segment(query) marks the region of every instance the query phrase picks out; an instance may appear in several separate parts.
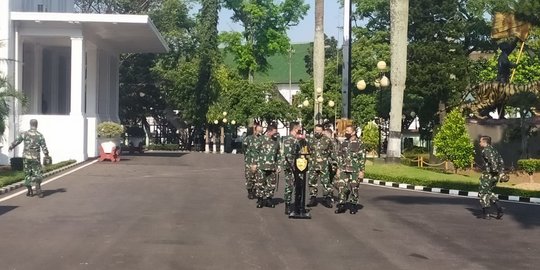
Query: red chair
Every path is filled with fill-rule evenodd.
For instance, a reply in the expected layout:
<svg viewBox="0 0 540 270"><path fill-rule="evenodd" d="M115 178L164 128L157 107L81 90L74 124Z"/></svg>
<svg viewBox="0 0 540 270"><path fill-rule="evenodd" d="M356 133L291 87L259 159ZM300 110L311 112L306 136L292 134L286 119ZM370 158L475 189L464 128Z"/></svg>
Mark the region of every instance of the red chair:
<svg viewBox="0 0 540 270"><path fill-rule="evenodd" d="M120 160L120 156L121 150L120 146L116 146L113 148L111 153L105 153L103 148L100 144L99 149L99 157L98 161L100 162L106 160L106 159L111 161L112 162L119 162Z"/></svg>

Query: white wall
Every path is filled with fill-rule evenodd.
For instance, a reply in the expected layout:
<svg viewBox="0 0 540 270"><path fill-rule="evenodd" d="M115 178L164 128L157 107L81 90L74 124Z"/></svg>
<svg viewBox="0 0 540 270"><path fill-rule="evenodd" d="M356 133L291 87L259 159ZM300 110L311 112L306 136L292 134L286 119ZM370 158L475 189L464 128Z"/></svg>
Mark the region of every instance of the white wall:
<svg viewBox="0 0 540 270"><path fill-rule="evenodd" d="M292 97L300 92L300 88L299 84L291 84L291 87L289 87L289 84L276 84L276 86L281 95L286 99L289 104L292 104Z"/></svg>

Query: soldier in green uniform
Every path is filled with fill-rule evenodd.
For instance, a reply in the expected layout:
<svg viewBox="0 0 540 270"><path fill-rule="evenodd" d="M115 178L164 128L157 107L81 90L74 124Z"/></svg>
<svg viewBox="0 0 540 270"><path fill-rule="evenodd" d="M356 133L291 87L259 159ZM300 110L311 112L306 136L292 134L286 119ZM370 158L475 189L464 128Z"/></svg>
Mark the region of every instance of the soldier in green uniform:
<svg viewBox="0 0 540 270"><path fill-rule="evenodd" d="M334 152L333 144L332 140L323 134L323 125L317 124L314 129L314 136L308 139L308 143L311 155L309 161L309 172L308 170L309 180L310 200L307 206L312 207L316 206L317 204L316 198L318 193L318 182L322 184L323 191L322 192L324 199L324 205L329 208L331 208L333 204L333 188L330 182L329 172L328 169L330 165L336 158Z"/></svg>
<svg viewBox="0 0 540 270"><path fill-rule="evenodd" d="M479 191L480 203L483 209L482 218L486 219L490 218L489 209L493 204L497 210L497 219L501 219L504 213L502 208L498 203L498 198L493 192L493 190L502 175L504 175L504 162L498 151L491 146L491 137L487 136L482 136L480 139L480 146L482 149L481 155L484 162L484 168L480 180L480 186Z"/></svg>
<svg viewBox="0 0 540 270"><path fill-rule="evenodd" d="M42 173L42 167L40 159L40 152L42 151L47 158L49 153L43 135L37 131L38 121L33 118L30 122L30 130L22 133L17 137L15 141L10 144L9 152L22 142L24 142L23 159L25 179L24 184L27 188L27 196L33 196L32 182L35 182L35 187L38 197L42 198L43 194L41 189Z"/></svg>
<svg viewBox="0 0 540 270"><path fill-rule="evenodd" d="M253 134L246 137L243 142L243 147L245 166L245 177L246 179L245 186L248 192L248 199L255 199L255 191L254 187L257 175L256 162L258 148L258 144L262 133L262 126L256 124L253 128Z"/></svg>
<svg viewBox="0 0 540 270"><path fill-rule="evenodd" d="M279 166L280 152L278 139L277 128L273 125L269 125L264 136L261 136L260 142L258 145L257 167L259 176L256 178L255 187L257 199L257 208L262 208L263 206L274 207L273 201L273 197L277 181L277 175L279 172Z"/></svg>
<svg viewBox="0 0 540 270"><path fill-rule="evenodd" d="M301 132L301 125L297 122L291 122L290 127L290 134L284 137L283 142L281 164L284 172L285 184L284 200L285 202L285 214L288 215L291 213L292 209L291 210L292 195L294 191L294 177L295 155L295 146L297 143L298 137L302 135Z"/></svg>
<svg viewBox="0 0 540 270"><path fill-rule="evenodd" d="M357 137L355 127L351 126L347 126L345 130L345 140L339 144L337 161L338 159L338 179L336 185L338 189L339 199L335 213L344 213L347 209L346 204L348 199L351 204L350 209L350 214L356 214L359 208L358 205L358 192L359 184L364 175L366 154L360 141Z"/></svg>
<svg viewBox="0 0 540 270"><path fill-rule="evenodd" d="M335 186L335 179L337 170L337 150L339 146L339 141L333 136L333 132L330 128L326 128L324 131L324 135L329 138L332 142L333 143L334 155L336 159L336 160L332 160L329 164L328 168L329 174L330 185L333 187Z"/></svg>

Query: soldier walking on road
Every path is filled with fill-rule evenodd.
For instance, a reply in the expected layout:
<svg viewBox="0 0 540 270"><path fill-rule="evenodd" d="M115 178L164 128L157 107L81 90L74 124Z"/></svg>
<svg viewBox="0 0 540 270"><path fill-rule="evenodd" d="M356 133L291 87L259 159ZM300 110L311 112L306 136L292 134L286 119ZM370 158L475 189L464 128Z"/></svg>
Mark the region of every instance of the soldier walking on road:
<svg viewBox="0 0 540 270"><path fill-rule="evenodd" d="M314 129L314 136L308 139L308 143L311 155L309 161L309 180L310 200L307 206L312 207L317 206L318 183L320 182L323 188L322 192L324 199L324 204L327 208L331 208L333 205L333 188L330 182L329 170L328 169L331 163L333 163L336 159L332 140L323 134L323 125L317 124Z"/></svg>
<svg viewBox="0 0 540 270"><path fill-rule="evenodd" d="M274 125L269 125L264 136L261 136L260 142L258 146L259 147L257 161L257 167L259 175L256 180L255 185L256 195L258 199L257 204L257 208L261 208L265 206L274 208L273 197L277 181L277 175L279 172L279 164L280 154L277 129Z"/></svg>
<svg viewBox="0 0 540 270"><path fill-rule="evenodd" d="M337 161L338 159L338 179L336 184L339 194L339 199L335 213L344 213L347 209L346 204L348 199L351 204L350 209L350 214L356 214L359 208L358 205L358 190L360 181L362 180L364 176L366 155L363 146L357 137L355 127L351 126L347 126L345 130L345 140L339 144Z"/></svg>
<svg viewBox="0 0 540 270"><path fill-rule="evenodd" d="M497 210L497 219L501 219L504 213L502 208L498 203L498 197L492 192L498 181L500 181L504 176L504 163L502 158L498 152L491 145L491 137L487 136L482 136L480 139L480 146L482 149L481 155L484 162L484 169L480 178L480 185L479 192L480 202L483 211L482 218L490 220L489 209L493 204Z"/></svg>
<svg viewBox="0 0 540 270"><path fill-rule="evenodd" d="M284 171L285 185L284 199L285 203L285 214L289 215L292 210L291 208L292 196L294 189L294 179L295 157L295 146L296 146L298 137L301 136L301 125L297 122L291 122L290 127L290 135L285 136L283 139L283 152L281 162L282 167Z"/></svg>
<svg viewBox="0 0 540 270"><path fill-rule="evenodd" d="M257 170L256 165L258 153L257 152L259 148L260 137L262 133L262 126L256 124L253 128L253 134L246 137L243 141L243 147L245 166L245 177L246 179L245 186L247 190L249 199L255 199L255 188L254 188L257 175Z"/></svg>
<svg viewBox="0 0 540 270"><path fill-rule="evenodd" d="M23 159L25 179L24 177L24 184L28 189L26 196L33 197L32 182L35 182L35 187L38 197L42 198L43 194L41 189L42 173L42 167L40 159L40 152L42 151L47 158L49 153L43 135L37 131L38 122L36 119L30 120L30 130L22 133L17 137L15 141L10 144L9 152L22 142L24 142Z"/></svg>

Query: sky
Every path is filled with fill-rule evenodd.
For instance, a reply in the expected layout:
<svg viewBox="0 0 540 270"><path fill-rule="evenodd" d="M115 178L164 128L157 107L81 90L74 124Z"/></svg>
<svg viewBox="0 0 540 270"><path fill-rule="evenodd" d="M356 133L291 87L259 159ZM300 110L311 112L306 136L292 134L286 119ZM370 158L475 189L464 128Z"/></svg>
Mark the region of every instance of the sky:
<svg viewBox="0 0 540 270"><path fill-rule="evenodd" d="M314 30L315 26L314 13L315 0L305 0L304 2L310 6L308 12L304 18L298 25L293 27L288 31L288 35L292 43L305 43L312 42L314 38ZM323 2L325 2L324 29L325 34L329 36L334 36L340 43L342 38L342 30L337 28L343 26L343 12L340 7L339 0L328 0ZM226 31L241 31L241 26L231 21L232 11L225 9L220 10L218 28L219 32Z"/></svg>

